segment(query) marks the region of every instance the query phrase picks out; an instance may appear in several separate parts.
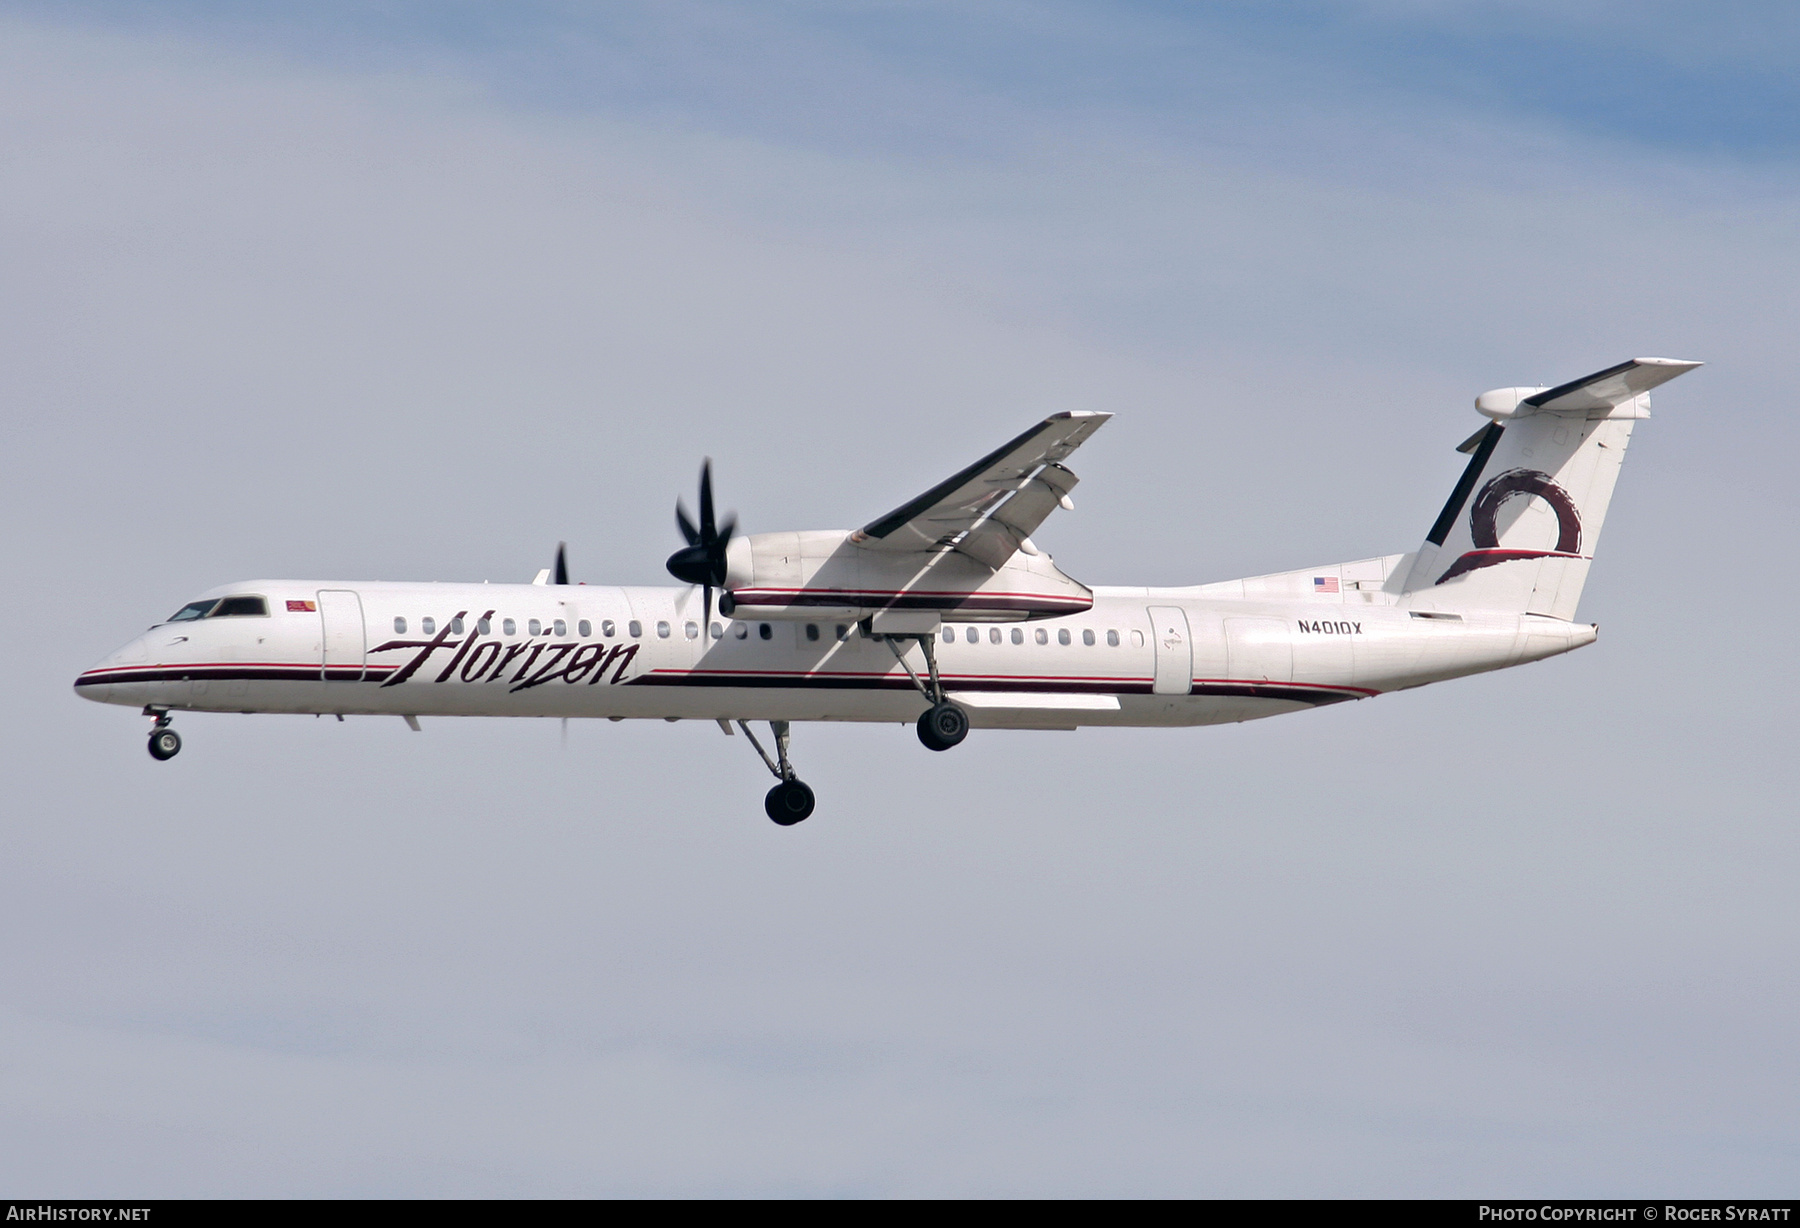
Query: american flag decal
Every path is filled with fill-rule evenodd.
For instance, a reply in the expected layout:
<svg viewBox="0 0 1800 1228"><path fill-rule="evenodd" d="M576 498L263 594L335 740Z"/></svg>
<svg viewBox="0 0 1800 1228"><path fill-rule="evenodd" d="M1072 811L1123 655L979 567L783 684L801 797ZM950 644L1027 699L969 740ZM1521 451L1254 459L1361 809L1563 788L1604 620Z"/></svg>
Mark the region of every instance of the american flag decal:
<svg viewBox="0 0 1800 1228"><path fill-rule="evenodd" d="M289 599L286 603L287 612L316 612L316 605L313 601Z"/></svg>
<svg viewBox="0 0 1800 1228"><path fill-rule="evenodd" d="M1313 577L1313 585L1315 594L1336 594L1340 592L1340 583L1338 577Z"/></svg>

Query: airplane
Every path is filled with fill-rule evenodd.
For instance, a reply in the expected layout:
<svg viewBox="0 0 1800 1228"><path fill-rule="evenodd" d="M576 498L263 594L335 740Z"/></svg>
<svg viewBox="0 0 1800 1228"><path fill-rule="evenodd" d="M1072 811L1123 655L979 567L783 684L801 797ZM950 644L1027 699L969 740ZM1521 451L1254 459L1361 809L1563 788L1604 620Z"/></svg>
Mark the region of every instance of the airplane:
<svg viewBox="0 0 1800 1228"><path fill-rule="evenodd" d="M789 757L793 721L910 722L931 751L955 748L971 729L1203 726L1287 714L1548 658L1595 642L1598 628L1573 619L1634 422L1649 416L1649 391L1701 363L1638 357L1557 387L1511 387L1481 393L1474 406L1487 421L1457 448L1470 459L1418 550L1190 587L1088 587L1062 572L1032 537L1078 483L1064 462L1112 416L1087 410L1055 413L911 501L858 529L738 534L734 517L715 520L710 459L701 468L697 523L677 500L676 521L686 544L666 561L680 588L570 584L564 547L531 584L249 580L208 590L76 678L75 693L98 702L139 707L151 720L149 755L166 762L182 748L170 719L176 711L400 716L417 732L422 715L714 720L727 735L741 731L775 778L764 812L783 827L808 818L816 800ZM750 721L768 722L773 753L753 734Z"/></svg>

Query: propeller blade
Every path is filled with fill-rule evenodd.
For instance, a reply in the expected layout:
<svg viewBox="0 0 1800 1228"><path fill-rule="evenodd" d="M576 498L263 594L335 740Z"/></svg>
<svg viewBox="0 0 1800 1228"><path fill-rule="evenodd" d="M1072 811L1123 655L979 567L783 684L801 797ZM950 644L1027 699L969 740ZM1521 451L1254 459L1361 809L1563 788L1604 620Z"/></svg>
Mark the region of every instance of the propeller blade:
<svg viewBox="0 0 1800 1228"><path fill-rule="evenodd" d="M704 644L710 642L710 631L712 604L712 598L711 585L703 586L704 597L703 602L703 621L701 625L701 636Z"/></svg>
<svg viewBox="0 0 1800 1228"><path fill-rule="evenodd" d="M724 587L727 573L727 548L737 529L736 515L728 512L722 525L716 521L710 458L705 458L700 472L699 491L700 516L698 526L689 516L683 503L678 499L676 510L677 525L688 545L668 558L666 567L673 576L690 584L706 588L705 606L710 631L711 587Z"/></svg>
<svg viewBox="0 0 1800 1228"><path fill-rule="evenodd" d="M559 585L569 585L569 577L566 559L566 543L559 542L555 562L553 577L553 583Z"/></svg>
<svg viewBox="0 0 1800 1228"><path fill-rule="evenodd" d="M700 529L703 542L710 545L716 536L710 468L710 458L706 458L703 462L700 479Z"/></svg>

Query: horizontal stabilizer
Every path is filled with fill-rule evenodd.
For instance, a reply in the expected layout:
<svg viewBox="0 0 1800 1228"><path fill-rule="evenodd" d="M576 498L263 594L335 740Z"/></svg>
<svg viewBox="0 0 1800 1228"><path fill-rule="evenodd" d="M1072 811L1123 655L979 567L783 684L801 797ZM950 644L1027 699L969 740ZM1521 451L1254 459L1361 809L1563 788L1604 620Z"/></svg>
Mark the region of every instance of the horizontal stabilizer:
<svg viewBox="0 0 1800 1228"><path fill-rule="evenodd" d="M1544 391L1523 399L1522 405L1551 412L1580 412L1612 409L1702 364L1692 361L1647 357L1633 359L1577 380Z"/></svg>

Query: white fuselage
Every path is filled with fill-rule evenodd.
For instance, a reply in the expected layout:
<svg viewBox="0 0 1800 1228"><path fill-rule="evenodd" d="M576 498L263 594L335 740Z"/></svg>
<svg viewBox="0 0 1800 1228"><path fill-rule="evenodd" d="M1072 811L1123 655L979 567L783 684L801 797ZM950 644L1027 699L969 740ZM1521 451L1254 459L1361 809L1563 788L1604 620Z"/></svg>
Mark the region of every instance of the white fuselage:
<svg viewBox="0 0 1800 1228"><path fill-rule="evenodd" d="M730 619L714 611L715 635L701 625L701 595L690 588L434 583L255 581L213 590L266 598L266 616L213 617L157 625L79 677L76 692L95 701L174 710L357 714L757 720L912 721L927 704L893 649L922 677L927 665L918 643L870 638L854 622ZM1294 594L1297 582L1166 589L1098 588L1084 613L1017 623L945 623L932 638L945 689L978 727L1070 728L1080 725L1185 726L1254 719L1541 659L1594 641L1595 628L1532 614L1422 611L1383 589Z"/></svg>

